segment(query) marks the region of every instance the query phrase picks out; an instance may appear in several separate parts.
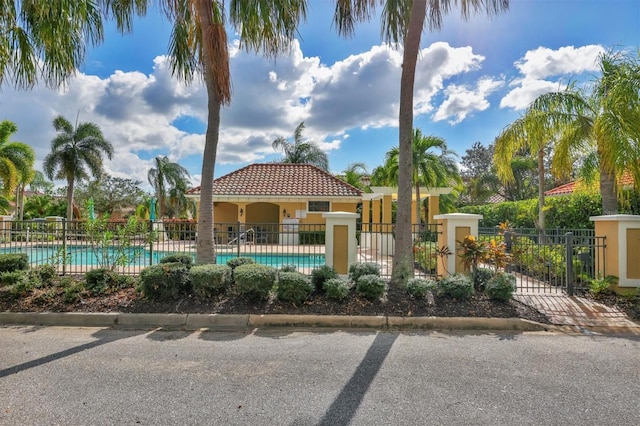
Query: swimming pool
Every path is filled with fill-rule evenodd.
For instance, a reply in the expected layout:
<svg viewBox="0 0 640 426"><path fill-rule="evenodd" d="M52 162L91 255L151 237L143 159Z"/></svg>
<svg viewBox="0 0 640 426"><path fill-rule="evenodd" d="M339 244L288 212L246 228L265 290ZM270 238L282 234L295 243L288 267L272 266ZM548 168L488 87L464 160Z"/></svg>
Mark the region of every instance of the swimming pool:
<svg viewBox="0 0 640 426"><path fill-rule="evenodd" d="M273 253L269 254L261 253L241 253L242 257L250 257L257 263L279 268L285 265L294 265L299 269L313 269L325 264L325 258L323 254L299 254ZM92 248L88 246L82 246L66 245L67 265L94 267L103 265L115 259L118 254L117 250L111 248L104 250ZM35 245L31 246L12 247L0 249L0 254L11 253L27 253L30 265L57 264L62 264L62 246L50 245ZM170 254L179 253L171 251L151 251L145 248L137 247L126 248L124 253L126 257L128 266L137 266L142 267L160 263L161 259ZM217 253L217 264L224 264L229 260L237 257L237 253ZM190 253L195 258L195 253Z"/></svg>

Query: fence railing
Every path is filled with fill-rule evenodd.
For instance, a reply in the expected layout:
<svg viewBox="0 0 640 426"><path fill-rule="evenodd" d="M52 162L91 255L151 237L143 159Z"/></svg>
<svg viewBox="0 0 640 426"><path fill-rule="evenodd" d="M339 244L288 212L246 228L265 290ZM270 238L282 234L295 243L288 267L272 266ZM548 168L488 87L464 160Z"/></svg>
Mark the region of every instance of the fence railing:
<svg viewBox="0 0 640 426"><path fill-rule="evenodd" d="M170 254L183 253L191 254L195 258L197 247L197 222L183 220L141 221L132 225L125 221L110 221L100 225L87 221L66 221L62 219L49 220L12 221L0 222L0 253L26 253L32 266L46 264L55 265L61 275L83 274L92 269L101 268L110 268L124 274L137 275L145 267L159 263L162 258ZM294 225L274 223L246 223L234 222L214 224L214 237L217 263L226 263L229 259L237 257L250 257L259 263L279 268L286 265L295 265L300 272L308 273L325 264L325 224L304 224ZM379 263L383 277L390 278L392 270L392 261L395 248L395 225L390 223L376 223L357 227L356 237L358 244L356 261ZM413 248L415 275L422 277L435 277L438 258L436 252L439 226L434 224L413 225Z"/></svg>
<svg viewBox="0 0 640 426"><path fill-rule="evenodd" d="M518 275L519 290L526 292L537 292L544 293L565 292L571 295L577 290L587 290L590 280L606 276L606 271L604 270L606 241L604 237L596 237L593 229L580 229L576 230L558 229L540 231L532 228L518 228L503 232L493 228L479 228L480 238L493 239L505 243L507 250L511 255L511 261L507 268Z"/></svg>

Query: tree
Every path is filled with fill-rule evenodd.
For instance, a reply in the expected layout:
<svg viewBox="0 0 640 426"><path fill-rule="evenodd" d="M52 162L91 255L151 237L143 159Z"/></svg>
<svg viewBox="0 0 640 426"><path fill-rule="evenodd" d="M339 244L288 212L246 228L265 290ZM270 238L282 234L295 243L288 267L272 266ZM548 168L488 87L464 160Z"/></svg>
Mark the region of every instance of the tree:
<svg viewBox="0 0 640 426"><path fill-rule="evenodd" d="M169 191L174 191L174 196L181 191L183 195L187 188L187 180L190 176L187 170L179 164L171 161L165 156L161 157L159 156L155 158L155 167L150 169L148 173L148 181L153 188L157 200L159 217L161 218L165 216L166 209L168 204L167 197Z"/></svg>
<svg viewBox="0 0 640 426"><path fill-rule="evenodd" d="M301 122L294 131L293 144L283 137L279 137L273 141L272 146L275 150L282 150L285 157L280 161L283 163L306 164L314 165L324 170L328 170L328 158L325 152L314 143L307 140L303 140L302 135L304 128L304 122Z"/></svg>
<svg viewBox="0 0 640 426"><path fill-rule="evenodd" d="M448 148L445 140L435 136L424 136L419 128L413 131L412 148L412 158L413 168L412 185L415 185L416 200L420 200L420 186L432 187L449 186L454 185L460 182L460 178L456 162L457 155ZM400 151L398 147L393 147L386 155L385 167L386 173L386 185L398 185L400 172ZM421 221L421 203L416 201L416 219Z"/></svg>
<svg viewBox="0 0 640 426"><path fill-rule="evenodd" d="M483 175L492 167L493 161L494 145L485 146L478 141L473 144L471 148L467 149L461 159L461 170L460 174L463 179L470 180L476 179Z"/></svg>
<svg viewBox="0 0 640 426"><path fill-rule="evenodd" d="M52 194L55 186L53 182L47 180L44 175L40 170L35 171L33 179L29 182L29 186L30 190L34 192L38 192L46 194Z"/></svg>
<svg viewBox="0 0 640 426"><path fill-rule="evenodd" d="M393 259L391 283L401 288L413 274L413 247L411 223L412 178L413 174L412 151L413 117L413 99L415 72L422 32L426 21L430 30L438 30L442 27L443 16L451 10L452 6L459 5L461 16L466 20L471 14L483 11L490 15L496 14L508 9L509 0L421 0L405 1L385 0L382 16L382 33L386 41L396 44L403 43L403 61L400 88L399 117L399 165L397 219L395 238L395 253ZM369 20L377 2L370 0L336 0L334 22L339 33L348 36L353 34L356 22Z"/></svg>
<svg viewBox="0 0 640 426"><path fill-rule="evenodd" d="M58 134L51 142L51 152L45 158L43 164L44 171L49 179L65 179L67 183L66 195L67 207L66 217L68 221L73 219L73 204L74 188L76 183L91 177L98 178L103 172L103 158L105 154L109 160L113 156L113 147L110 142L105 139L100 129L96 124L88 122L74 126L62 116L58 116L53 121L53 125Z"/></svg>
<svg viewBox="0 0 640 426"><path fill-rule="evenodd" d="M357 188L366 192L367 190L370 191L367 187L363 181L367 174L366 164L359 162L349 164L342 174L337 176L339 178L349 184Z"/></svg>
<svg viewBox="0 0 640 426"><path fill-rule="evenodd" d="M145 195L144 191L140 187L141 182L136 180L109 176L104 174L98 179L93 180L85 184L78 185L75 196L77 205L85 206L90 197L93 199L95 212L99 214L111 214L115 211L120 211L126 208L135 209L139 203L141 203Z"/></svg>
<svg viewBox="0 0 640 426"><path fill-rule="evenodd" d="M589 88L577 90L572 84L562 91L543 94L534 100L528 107L524 115L506 128L496 142L496 163L503 179L511 180L509 172L504 166L514 150L529 146L538 153L538 163L540 179L539 210L543 213L544 193L544 146L553 140L553 157L551 163L551 172L557 176L565 176L570 173L577 158L588 158L593 152L595 161L587 162L599 168L603 214L615 214L618 210L616 179L626 172L632 173L637 185L640 180L640 101L640 67L634 59L619 53L605 53L599 57L601 75ZM539 226L544 227L544 216L540 215Z"/></svg>
<svg viewBox="0 0 640 426"><path fill-rule="evenodd" d="M16 124L10 121L5 120L0 123L0 180L3 186L2 191L2 195L6 197L10 196L22 180L31 173L35 159L35 154L32 148L26 144L21 142L9 141L10 137L18 130Z"/></svg>

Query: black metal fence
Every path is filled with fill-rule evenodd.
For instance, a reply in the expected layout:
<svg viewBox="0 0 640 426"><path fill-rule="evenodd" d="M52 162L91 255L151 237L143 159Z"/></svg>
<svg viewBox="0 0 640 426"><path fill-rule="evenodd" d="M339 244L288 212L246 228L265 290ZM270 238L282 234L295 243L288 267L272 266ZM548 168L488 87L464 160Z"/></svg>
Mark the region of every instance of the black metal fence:
<svg viewBox="0 0 640 426"><path fill-rule="evenodd" d="M0 222L0 253L26 253L31 265L55 265L61 275L83 274L92 269L101 268L111 268L125 274L137 275L145 267L159 263L163 257L176 253L189 253L195 258L197 247L197 222L187 220L141 221L66 221L61 218L49 218L40 220ZM307 273L325 264L325 224L242 223L234 222L214 224L214 238L217 263L224 263L235 257L251 257L258 263L280 268L286 265L294 265L299 271ZM355 235L358 245L356 261L379 263L383 277L390 278L395 247L395 224L359 224ZM437 240L440 232L438 225L430 224L413 225L413 247L415 276L437 277Z"/></svg>
<svg viewBox="0 0 640 426"><path fill-rule="evenodd" d="M575 230L557 229L540 231L532 228L520 228L504 231L492 228L479 228L479 236L485 239L494 239L499 242L504 242L512 259L506 269L516 274L518 282L518 290L522 292L535 293L565 293L572 295L577 291L587 290L591 280L606 276L605 265L606 244L605 237L596 237L593 229L579 229Z"/></svg>

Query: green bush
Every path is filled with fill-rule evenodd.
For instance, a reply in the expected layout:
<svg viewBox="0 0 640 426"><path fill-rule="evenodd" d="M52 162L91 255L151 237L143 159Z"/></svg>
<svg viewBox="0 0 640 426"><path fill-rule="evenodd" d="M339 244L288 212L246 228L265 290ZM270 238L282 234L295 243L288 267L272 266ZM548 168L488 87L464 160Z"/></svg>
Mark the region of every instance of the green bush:
<svg viewBox="0 0 640 426"><path fill-rule="evenodd" d="M349 295L350 289L347 279L337 277L326 279L323 284L323 289L325 293L327 298L337 300L343 300Z"/></svg>
<svg viewBox="0 0 640 426"><path fill-rule="evenodd" d="M321 292L324 287L323 287L327 280L337 278L338 276L337 272L331 266L323 265L318 268L311 271L311 279L316 291Z"/></svg>
<svg viewBox="0 0 640 426"><path fill-rule="evenodd" d="M353 262L349 267L349 277L352 281L357 283L360 277L366 275L373 275L380 276L381 270L379 264L371 262L360 263L358 262Z"/></svg>
<svg viewBox="0 0 640 426"><path fill-rule="evenodd" d="M161 259L159 263L176 263L176 262L184 264L188 267L192 266L194 261L192 255L187 253L175 253L166 256Z"/></svg>
<svg viewBox="0 0 640 426"><path fill-rule="evenodd" d="M385 287L385 282L379 275L373 274L359 276L356 282L356 291L359 295L369 299L375 300L380 298L384 295Z"/></svg>
<svg viewBox="0 0 640 426"><path fill-rule="evenodd" d="M485 287L487 282L496 274L492 269L481 267L477 267L473 273L474 285L477 290L483 291Z"/></svg>
<svg viewBox="0 0 640 426"><path fill-rule="evenodd" d="M255 264L255 263L254 259L245 257L236 257L238 258L234 258L227 261L227 264L232 270L239 266L249 264Z"/></svg>
<svg viewBox="0 0 640 426"><path fill-rule="evenodd" d="M474 291L473 282L469 276L460 274L455 274L444 277L438 282L438 290L439 294L459 299L466 299L471 297Z"/></svg>
<svg viewBox="0 0 640 426"><path fill-rule="evenodd" d="M485 292L491 299L505 302L511 299L513 293L516 287L516 278L512 273L499 272L486 283Z"/></svg>
<svg viewBox="0 0 640 426"><path fill-rule="evenodd" d="M85 275L85 282L86 280L85 288L92 293L98 295L103 294L114 286L113 284L115 281L115 273L109 269L103 268L99 268L88 271Z"/></svg>
<svg viewBox="0 0 640 426"><path fill-rule="evenodd" d="M245 264L236 267L234 270L235 287L239 294L249 298L258 299L263 299L267 298L275 283L277 272L275 268L269 266L257 264Z"/></svg>
<svg viewBox="0 0 640 426"><path fill-rule="evenodd" d="M163 263L145 268L141 271L139 289L146 298L153 300L161 300L176 299L185 294L188 293L190 285L189 276L189 269L186 264L179 262Z"/></svg>
<svg viewBox="0 0 640 426"><path fill-rule="evenodd" d="M278 275L277 294L279 299L296 303L301 303L308 299L314 289L314 287L309 277L299 272L282 272Z"/></svg>
<svg viewBox="0 0 640 426"><path fill-rule="evenodd" d="M435 293L437 289L437 282L433 280L424 279L418 278L410 278L407 283L406 288L408 295L416 299L422 299L426 297L429 293Z"/></svg>
<svg viewBox="0 0 640 426"><path fill-rule="evenodd" d="M40 265L33 268L29 271L29 275L33 278L37 279L45 286L49 286L53 283L53 279L57 276L57 270L55 266L51 265Z"/></svg>
<svg viewBox="0 0 640 426"><path fill-rule="evenodd" d="M74 303L78 301L85 291L84 283L80 281L76 281L72 279L67 280L63 281L63 298L66 303Z"/></svg>
<svg viewBox="0 0 640 426"><path fill-rule="evenodd" d="M297 270L297 266L295 265L282 265L281 269L280 267L280 272L296 272Z"/></svg>
<svg viewBox="0 0 640 426"><path fill-rule="evenodd" d="M437 263L438 259L436 253L437 247L437 243L428 241L422 241L414 245L414 260L423 271L431 272L435 272L437 267Z"/></svg>
<svg viewBox="0 0 640 426"><path fill-rule="evenodd" d="M611 275L607 275L609 276L590 279L589 282L589 289L592 294L596 295L600 295L607 294L612 292L612 286L618 283L618 277ZM640 288L638 290L640 293Z"/></svg>
<svg viewBox="0 0 640 426"><path fill-rule="evenodd" d="M20 270L14 270L16 271L2 272L0 274L0 284L9 286L15 284L20 281L27 279L27 272Z"/></svg>
<svg viewBox="0 0 640 426"><path fill-rule="evenodd" d="M205 264L201 265L196 265L191 268L189 273L192 287L195 294L202 297L209 297L222 292L230 285L232 281L231 276L232 272L231 267L226 265L210 264Z"/></svg>
<svg viewBox="0 0 640 426"><path fill-rule="evenodd" d="M0 254L0 272L10 272L18 270L27 270L29 265L28 264L28 255L25 253L9 253L5 254Z"/></svg>

